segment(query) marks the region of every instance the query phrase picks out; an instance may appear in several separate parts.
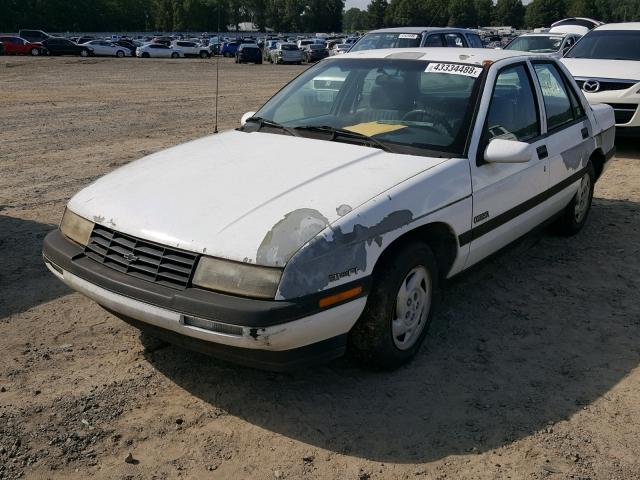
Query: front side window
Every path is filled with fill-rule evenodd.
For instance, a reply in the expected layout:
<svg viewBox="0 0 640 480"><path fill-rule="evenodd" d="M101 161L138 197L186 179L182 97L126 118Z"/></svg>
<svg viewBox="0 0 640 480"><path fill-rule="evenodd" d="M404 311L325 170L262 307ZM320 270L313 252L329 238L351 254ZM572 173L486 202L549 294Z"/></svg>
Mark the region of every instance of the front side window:
<svg viewBox="0 0 640 480"><path fill-rule="evenodd" d="M485 137L489 140L497 138L509 140L528 141L540 135L540 127L537 107L531 82L524 64L511 67L507 67L498 74L487 117L485 132Z"/></svg>
<svg viewBox="0 0 640 480"><path fill-rule="evenodd" d="M547 130L551 131L561 126L574 120L573 106L566 89L560 73L554 65L545 63L535 63L534 67L543 95L546 113L547 123Z"/></svg>
<svg viewBox="0 0 640 480"><path fill-rule="evenodd" d="M478 35L474 34L468 34L467 37L472 48L483 48L484 46L481 39Z"/></svg>
<svg viewBox="0 0 640 480"><path fill-rule="evenodd" d="M391 32L387 33L368 33L354 45L350 51L352 52L366 50L392 48L411 48L420 46L422 35L418 33L404 33Z"/></svg>
<svg viewBox="0 0 640 480"><path fill-rule="evenodd" d="M300 134L305 135L309 127L328 127L368 136L386 144L390 150L405 153L432 155L434 151L463 155L482 68L476 65L445 63L400 59L333 59L322 63L308 70L278 93L262 107L256 116L297 130Z"/></svg>

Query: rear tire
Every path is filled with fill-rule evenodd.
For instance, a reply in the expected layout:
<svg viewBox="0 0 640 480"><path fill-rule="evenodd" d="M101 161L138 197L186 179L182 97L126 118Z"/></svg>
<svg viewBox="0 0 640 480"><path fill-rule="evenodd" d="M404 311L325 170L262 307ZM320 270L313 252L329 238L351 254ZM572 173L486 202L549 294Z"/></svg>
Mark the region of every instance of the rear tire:
<svg viewBox="0 0 640 480"><path fill-rule="evenodd" d="M119 50L119 51L116 52L116 56L119 58L123 58L125 55L124 51Z"/></svg>
<svg viewBox="0 0 640 480"><path fill-rule="evenodd" d="M89 52L90 51L82 49L84 50L81 50L80 55L81 57L85 57L85 58L89 56Z"/></svg>
<svg viewBox="0 0 640 480"><path fill-rule="evenodd" d="M176 52L175 52L171 54L171 58L174 59L179 58L180 55Z"/></svg>
<svg viewBox="0 0 640 480"><path fill-rule="evenodd" d="M209 56L206 51L201 51L200 54L200 58L203 59L209 58Z"/></svg>
<svg viewBox="0 0 640 480"><path fill-rule="evenodd" d="M431 249L423 242L412 242L387 255L376 268L373 283L364 312L349 334L349 352L363 365L377 369L390 370L397 368L412 359L419 349L427 333L432 314L438 279L437 263Z"/></svg>
<svg viewBox="0 0 640 480"><path fill-rule="evenodd" d="M562 235L569 236L577 234L583 227L587 221L591 206L593 197L595 178L595 171L592 162L589 161L584 175L580 181L577 192L569 203L565 208L561 216L554 224L555 230Z"/></svg>

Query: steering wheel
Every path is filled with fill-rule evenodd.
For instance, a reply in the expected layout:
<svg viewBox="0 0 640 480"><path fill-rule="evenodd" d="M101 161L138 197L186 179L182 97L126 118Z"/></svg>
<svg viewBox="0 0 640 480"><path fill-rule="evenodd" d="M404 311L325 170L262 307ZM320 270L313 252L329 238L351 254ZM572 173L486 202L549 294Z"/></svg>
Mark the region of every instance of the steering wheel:
<svg viewBox="0 0 640 480"><path fill-rule="evenodd" d="M455 132L448 122L445 116L437 114L433 112L428 112L423 109L415 109L408 112L402 117L401 121L424 121L426 119L434 124L433 128L441 133L445 129L445 133L452 137L455 136Z"/></svg>

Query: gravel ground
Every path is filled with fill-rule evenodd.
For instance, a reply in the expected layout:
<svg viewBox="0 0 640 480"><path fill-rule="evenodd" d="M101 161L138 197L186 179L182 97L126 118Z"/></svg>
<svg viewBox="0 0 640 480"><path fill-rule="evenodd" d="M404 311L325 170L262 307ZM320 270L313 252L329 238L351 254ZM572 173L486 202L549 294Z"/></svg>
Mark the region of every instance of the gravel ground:
<svg viewBox="0 0 640 480"><path fill-rule="evenodd" d="M618 156L599 183L589 223L578 236L566 240L543 231L532 234L448 284L426 343L413 363L393 373L370 373L345 359L293 374L271 374L224 364L208 357L141 339L135 330L59 283L44 267L40 258L41 239L58 223L67 198L94 179L135 158L213 132L214 61L0 57L0 266L0 478L129 479L215 478L280 479L290 478L355 479L640 479L640 303L640 151L637 141L620 142ZM235 127L242 113L255 108L305 66L238 65L221 59L220 127Z"/></svg>

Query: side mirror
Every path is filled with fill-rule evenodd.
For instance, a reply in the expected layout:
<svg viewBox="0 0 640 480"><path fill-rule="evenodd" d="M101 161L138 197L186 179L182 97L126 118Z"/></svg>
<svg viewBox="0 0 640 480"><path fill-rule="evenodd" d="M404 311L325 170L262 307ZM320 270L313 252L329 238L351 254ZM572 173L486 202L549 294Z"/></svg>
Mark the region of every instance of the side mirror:
<svg viewBox="0 0 640 480"><path fill-rule="evenodd" d="M254 116L256 112L252 111L245 113L241 118L240 122L242 127L243 126L246 124L247 119L248 119Z"/></svg>
<svg viewBox="0 0 640 480"><path fill-rule="evenodd" d="M533 156L533 147L527 143L514 140L494 139L487 146L484 153L484 160L489 163L525 163L531 160Z"/></svg>

